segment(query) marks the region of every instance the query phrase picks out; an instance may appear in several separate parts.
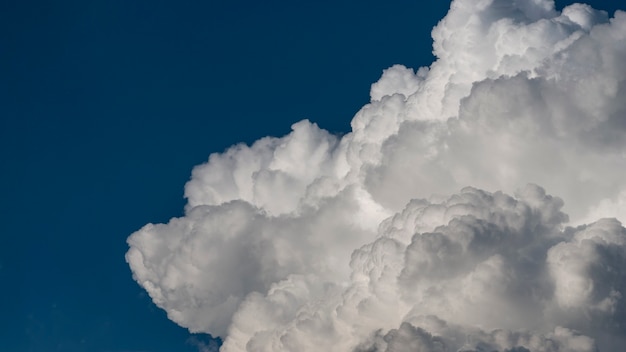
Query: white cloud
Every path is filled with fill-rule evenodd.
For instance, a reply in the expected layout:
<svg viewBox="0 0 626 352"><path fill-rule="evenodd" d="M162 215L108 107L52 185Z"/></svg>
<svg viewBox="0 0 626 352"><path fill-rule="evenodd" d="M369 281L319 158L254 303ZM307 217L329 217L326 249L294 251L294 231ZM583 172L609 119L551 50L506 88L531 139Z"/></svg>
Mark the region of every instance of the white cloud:
<svg viewBox="0 0 626 352"><path fill-rule="evenodd" d="M620 269L626 265L626 231L618 220L626 221L626 13L617 11L613 18L586 5L574 4L558 12L550 0L456 0L447 15L433 31L435 63L415 71L399 65L387 69L371 90L371 101L352 118L352 132L338 138L306 120L293 125L291 134L280 138L266 137L249 146L237 145L222 154L212 154L208 162L195 168L185 191L188 202L185 215L166 224L149 224L129 237L127 259L136 279L173 321L192 330L224 336L223 351L354 351L579 351L610 350L626 341L624 301L626 278Z"/></svg>

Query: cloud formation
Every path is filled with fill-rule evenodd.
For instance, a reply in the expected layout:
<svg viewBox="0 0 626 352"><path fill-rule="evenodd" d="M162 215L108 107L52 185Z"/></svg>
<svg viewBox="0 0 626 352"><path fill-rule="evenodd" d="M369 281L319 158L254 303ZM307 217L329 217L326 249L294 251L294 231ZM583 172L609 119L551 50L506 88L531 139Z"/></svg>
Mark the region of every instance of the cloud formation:
<svg viewBox="0 0 626 352"><path fill-rule="evenodd" d="M205 332L225 338L221 351L511 351L609 351L626 345L626 275L621 270L626 264L626 194L626 15L619 11L613 16L578 3L557 12L548 0L455 0L445 18L433 30L435 62L416 71L399 65L387 69L371 89L371 101L352 118L352 132L338 138L307 120L293 124L291 133L281 138L265 137L250 146L239 144L195 167L184 192L188 201L184 216L163 224L148 224L130 236L127 260L137 281L173 321L196 332Z"/></svg>

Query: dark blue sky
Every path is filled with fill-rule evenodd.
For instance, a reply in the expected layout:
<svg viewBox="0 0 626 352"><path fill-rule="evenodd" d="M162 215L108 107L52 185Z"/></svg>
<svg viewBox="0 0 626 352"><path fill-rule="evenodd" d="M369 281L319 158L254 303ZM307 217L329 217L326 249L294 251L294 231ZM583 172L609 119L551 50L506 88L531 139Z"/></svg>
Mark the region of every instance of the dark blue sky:
<svg viewBox="0 0 626 352"><path fill-rule="evenodd" d="M430 30L446 12L449 4L443 0L427 8L418 1L184 1L0 1L0 130L1 176L0 313L0 351L144 351L148 352L197 351L186 331L168 320L133 280L124 258L127 236L148 222L164 222L183 213L183 188L193 166L206 160L208 155L240 141L251 142L265 135L284 135L293 123L305 117L334 132L347 132L352 115L368 100L369 87L387 67L398 62L415 68L432 62ZM592 1L594 7L613 11L618 5Z"/></svg>

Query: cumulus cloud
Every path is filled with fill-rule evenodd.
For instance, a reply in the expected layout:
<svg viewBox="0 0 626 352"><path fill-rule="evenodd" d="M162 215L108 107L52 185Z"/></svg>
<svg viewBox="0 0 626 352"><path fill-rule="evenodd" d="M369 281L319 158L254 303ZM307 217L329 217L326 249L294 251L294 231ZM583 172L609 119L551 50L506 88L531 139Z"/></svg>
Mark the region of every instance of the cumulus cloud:
<svg viewBox="0 0 626 352"><path fill-rule="evenodd" d="M173 321L195 332L206 332L225 339L221 351L511 351L610 351L626 345L626 276L621 269L626 263L626 191L626 15L620 10L612 16L583 4L573 4L558 12L548 0L455 0L447 16L433 29L435 63L415 70L399 65L388 68L371 88L371 101L353 117L350 134L335 136L307 120L293 124L291 133L282 137L266 137L250 145L236 145L195 168L184 192L188 201L184 216L163 224L148 224L130 236L127 260L137 281Z"/></svg>

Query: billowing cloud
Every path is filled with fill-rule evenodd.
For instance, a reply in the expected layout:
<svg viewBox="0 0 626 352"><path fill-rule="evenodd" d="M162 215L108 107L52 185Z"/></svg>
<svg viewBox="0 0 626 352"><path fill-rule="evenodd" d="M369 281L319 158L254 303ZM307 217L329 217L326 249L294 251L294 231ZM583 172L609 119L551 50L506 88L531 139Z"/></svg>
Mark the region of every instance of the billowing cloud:
<svg viewBox="0 0 626 352"><path fill-rule="evenodd" d="M188 201L184 216L163 224L148 224L128 238L130 248L126 257L135 278L172 320L191 330L224 337L223 351L511 351L610 351L626 345L626 242L626 168L626 13L618 11L612 16L578 3L557 11L548 0L455 0L445 18L433 30L435 62L416 71L399 65L386 69L371 90L371 101L353 117L351 133L338 137L305 120L292 125L292 133L280 138L266 137L250 145L237 145L196 167L184 191Z"/></svg>

